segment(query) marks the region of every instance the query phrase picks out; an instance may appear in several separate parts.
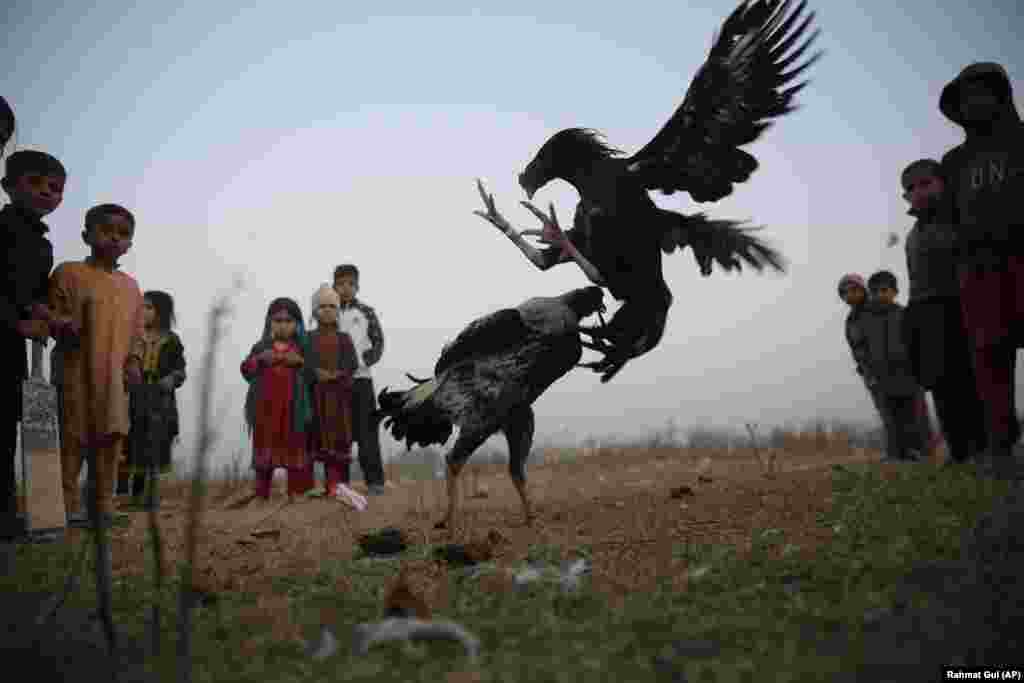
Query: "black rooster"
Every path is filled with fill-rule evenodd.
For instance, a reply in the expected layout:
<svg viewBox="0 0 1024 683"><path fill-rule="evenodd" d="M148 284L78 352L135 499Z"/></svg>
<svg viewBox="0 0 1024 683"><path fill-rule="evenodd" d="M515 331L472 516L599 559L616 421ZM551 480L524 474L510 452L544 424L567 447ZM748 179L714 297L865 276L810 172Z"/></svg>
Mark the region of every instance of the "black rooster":
<svg viewBox="0 0 1024 683"><path fill-rule="evenodd" d="M454 340L443 348L430 380L407 376L418 385L408 391L382 391L379 396L379 409L376 414L397 441L406 441L407 447L447 443L455 426L459 426L459 434L447 457L448 511L438 528L443 528L452 520L456 506L456 479L467 460L489 437L502 430L509 445L509 472L521 500L527 524L532 522L533 514L525 486L525 465L534 437L533 402L553 383L574 368L583 355L578 322L603 308L603 290L599 287L586 287L555 297L532 298L515 308L503 309L471 322Z"/></svg>
<svg viewBox="0 0 1024 683"><path fill-rule="evenodd" d="M692 82L680 107L652 140L630 158L604 143L593 129L569 128L552 135L518 178L529 199L550 181L561 178L574 186L580 196L571 230L562 232L552 205L548 216L528 202L521 202L543 222L543 230L517 232L495 208L494 199L477 180L486 210L473 212L502 230L540 270L562 263L575 260L590 280L624 302L607 326L583 330L593 340L584 346L604 352L603 360L586 365L602 373L602 383L612 378L628 360L654 348L662 337L672 296L662 274L662 254L690 246L703 276L709 276L715 261L727 271L740 270L742 261L760 271L767 265L782 273L785 268L782 255L735 221L707 219L704 214L685 215L657 207L647 192L657 190L667 194L685 190L696 202L714 202L731 194L734 185L748 180L759 164L755 158L739 148L755 141L774 119L796 109L791 101L807 82L781 89L820 57L818 53L787 72L818 36L817 29L791 53L815 16L813 12L796 25L807 4L803 1L790 13L790 0L753 0L744 2L726 19L707 59ZM551 246L539 251L522 237L532 233Z"/></svg>

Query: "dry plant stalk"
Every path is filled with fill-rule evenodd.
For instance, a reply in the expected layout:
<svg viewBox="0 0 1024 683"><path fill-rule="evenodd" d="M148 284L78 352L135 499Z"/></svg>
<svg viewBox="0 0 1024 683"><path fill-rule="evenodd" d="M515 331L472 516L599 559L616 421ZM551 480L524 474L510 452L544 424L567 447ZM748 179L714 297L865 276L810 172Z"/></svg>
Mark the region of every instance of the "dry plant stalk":
<svg viewBox="0 0 1024 683"><path fill-rule="evenodd" d="M185 541L185 561L181 569L181 584L178 608L178 652L179 678L182 683L190 683L192 679L191 632L191 621L192 611L195 601L192 586L198 534L200 527L205 492L207 460L215 440L215 434L212 426L211 403L214 381L216 353L223 334L222 322L229 313L230 293L217 302L208 313L207 344L200 373L200 398L199 421ZM236 282L236 291L240 283Z"/></svg>
<svg viewBox="0 0 1024 683"><path fill-rule="evenodd" d="M757 425L754 423L746 423L746 428L750 438L750 446L762 469L762 474L767 478L771 479L775 477L777 473L777 456L774 449L768 449L768 453L763 453L757 435Z"/></svg>

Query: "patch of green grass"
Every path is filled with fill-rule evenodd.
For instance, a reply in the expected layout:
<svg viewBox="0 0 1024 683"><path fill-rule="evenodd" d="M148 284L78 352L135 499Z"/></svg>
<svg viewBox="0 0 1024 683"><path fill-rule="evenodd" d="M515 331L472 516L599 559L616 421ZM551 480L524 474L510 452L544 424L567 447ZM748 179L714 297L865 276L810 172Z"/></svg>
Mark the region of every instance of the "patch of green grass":
<svg viewBox="0 0 1024 683"><path fill-rule="evenodd" d="M686 639L715 641L721 648L714 657L675 657L692 681L823 681L857 664L864 612L892 604L895 583L913 564L960 558L960 535L984 513L1006 485L977 478L967 471L910 465L888 480L873 466L835 468L832 510L819 521L832 530L832 539L810 561L794 551L779 529L757 530L749 554L725 547L678 545L673 554L691 568L706 568L681 592L672 591L667 579L651 592L629 595L622 606L614 609L584 581L578 593L563 594L556 583L540 582L521 592L490 592L481 588L479 580L451 572L450 607L437 617L460 622L481 638L480 681L651 681L672 679L656 670L655 657L668 653L673 642ZM399 561L359 558L325 565L317 575L286 578L273 583L274 594L288 596L288 613L308 640L317 638L321 608L332 608L339 620L329 625L340 642L341 652L323 662L308 659L297 642L273 642L271 624L243 620L241 616L257 602L258 595L223 594L217 606L197 610L195 621L196 681L308 681L321 680L439 682L469 666L458 644L379 644L364 658L351 654L350 638L354 624L379 618L385 583L398 572ZM150 602L155 596L164 604L164 657L156 665L169 681L173 677L177 580L172 578L160 596L141 578L114 589L116 616L123 630L142 636ZM57 589L68 564L58 548L28 545L18 550L18 575L0 580L3 589ZM823 649L811 638L840 632L851 650L842 657ZM536 545L530 559L549 562L561 560L559 550ZM72 604L92 605L90 575ZM337 593L335 577L343 574L353 583L350 592ZM406 556L428 557L431 548L414 548ZM261 641L255 648L243 648L245 641Z"/></svg>

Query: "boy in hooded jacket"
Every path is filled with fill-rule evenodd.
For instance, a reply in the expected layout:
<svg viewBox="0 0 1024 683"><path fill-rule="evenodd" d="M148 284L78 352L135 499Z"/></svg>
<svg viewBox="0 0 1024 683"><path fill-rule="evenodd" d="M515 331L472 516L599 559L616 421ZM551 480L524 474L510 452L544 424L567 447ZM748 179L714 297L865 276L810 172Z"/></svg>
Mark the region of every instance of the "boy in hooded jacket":
<svg viewBox="0 0 1024 683"><path fill-rule="evenodd" d="M1011 452L1021 433L1016 415L1014 379L1017 349L1024 345L1024 125L1014 104L1011 84L1005 69L1000 64L984 62L969 65L941 91L939 111L965 130L965 141L945 154L941 163L952 194L952 218L957 227L959 249L962 309L974 360L977 390L985 405L992 471L999 477L1020 478Z"/></svg>
<svg viewBox="0 0 1024 683"><path fill-rule="evenodd" d="M904 241L909 279L909 300L904 316L904 332L915 377L924 389L931 391L942 432L945 436L951 464L968 462L986 447L984 406L977 394L970 350L962 317L956 247L956 230L949 220L949 198L939 162L932 159L920 159L909 164L901 174L901 185L910 207L908 213L917 220Z"/></svg>

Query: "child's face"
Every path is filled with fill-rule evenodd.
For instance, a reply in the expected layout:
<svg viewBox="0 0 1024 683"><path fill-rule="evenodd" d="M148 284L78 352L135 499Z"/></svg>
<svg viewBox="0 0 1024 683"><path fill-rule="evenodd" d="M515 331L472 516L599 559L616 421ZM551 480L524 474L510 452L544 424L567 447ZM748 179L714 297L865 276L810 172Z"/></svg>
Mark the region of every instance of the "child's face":
<svg viewBox="0 0 1024 683"><path fill-rule="evenodd" d="M10 185L5 188L10 196L12 204L28 210L41 218L51 213L60 206L63 197L65 181L64 177L29 172L20 176Z"/></svg>
<svg viewBox="0 0 1024 683"><path fill-rule="evenodd" d="M148 299L144 299L143 306L143 319L145 327L156 327L158 318L156 309L152 302Z"/></svg>
<svg viewBox="0 0 1024 683"><path fill-rule="evenodd" d="M271 318L271 333L273 341L286 341L292 339L296 333L297 323L286 310L278 310Z"/></svg>
<svg viewBox="0 0 1024 683"><path fill-rule="evenodd" d="M981 79L974 79L964 83L960 90L960 110L961 116L966 123L985 123L996 117L999 105L999 99L996 93Z"/></svg>
<svg viewBox="0 0 1024 683"><path fill-rule="evenodd" d="M910 178L904 189L903 197L910 203L912 208L919 211L932 207L942 194L944 190L944 185L941 179L933 175L922 175Z"/></svg>
<svg viewBox="0 0 1024 683"><path fill-rule="evenodd" d="M862 287L855 285L847 286L843 294L843 299L851 308L863 304L866 297L866 292Z"/></svg>
<svg viewBox="0 0 1024 683"><path fill-rule="evenodd" d="M334 304L322 304L315 310L314 314L319 324L327 326L331 326L336 324L338 319L338 306Z"/></svg>
<svg viewBox="0 0 1024 683"><path fill-rule="evenodd" d="M896 289L891 287L877 287L873 292L873 297L878 301L884 304L894 303L898 293Z"/></svg>
<svg viewBox="0 0 1024 683"><path fill-rule="evenodd" d="M354 299L358 289L358 283L356 279L352 274L342 275L335 279L334 288L338 293L342 303L349 303Z"/></svg>
<svg viewBox="0 0 1024 683"><path fill-rule="evenodd" d="M14 122L6 117L0 115L0 153L4 149L14 133Z"/></svg>
<svg viewBox="0 0 1024 683"><path fill-rule="evenodd" d="M88 228L83 235L85 242L91 247L94 257L114 263L122 256L129 251L133 243L134 227L131 220L126 216L119 214L110 214L100 219L103 221Z"/></svg>

